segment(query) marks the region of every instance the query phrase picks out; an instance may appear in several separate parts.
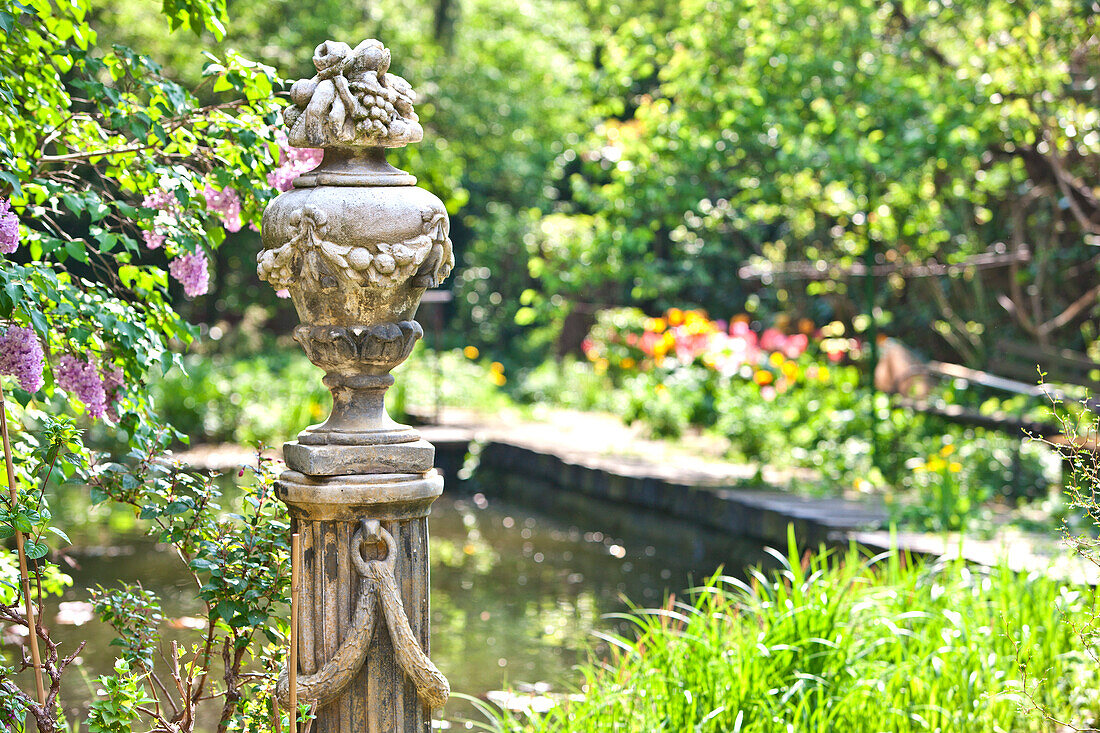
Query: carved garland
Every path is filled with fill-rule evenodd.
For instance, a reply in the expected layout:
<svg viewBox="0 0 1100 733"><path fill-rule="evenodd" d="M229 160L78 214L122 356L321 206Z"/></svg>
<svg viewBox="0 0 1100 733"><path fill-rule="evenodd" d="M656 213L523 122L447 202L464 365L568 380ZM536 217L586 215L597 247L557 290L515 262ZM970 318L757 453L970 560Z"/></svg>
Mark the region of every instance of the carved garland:
<svg viewBox="0 0 1100 733"><path fill-rule="evenodd" d="M279 289L287 289L299 283L329 289L338 286L338 278L360 285L367 283L385 288L395 288L415 276L413 285L419 287L435 287L449 275L454 263L452 245L448 235L448 222L446 214L430 210L422 210L423 233L397 243L379 243L369 246L336 244L324 238L329 226L326 213L309 205L290 213L289 226L297 230L294 236L278 248L262 250L257 257L259 277Z"/></svg>

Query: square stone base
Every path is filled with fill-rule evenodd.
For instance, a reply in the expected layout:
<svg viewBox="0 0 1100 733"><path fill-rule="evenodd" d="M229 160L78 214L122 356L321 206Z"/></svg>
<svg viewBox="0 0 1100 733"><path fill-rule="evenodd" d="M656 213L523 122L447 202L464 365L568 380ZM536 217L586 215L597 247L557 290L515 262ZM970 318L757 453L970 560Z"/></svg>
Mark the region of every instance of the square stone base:
<svg viewBox="0 0 1100 733"><path fill-rule="evenodd" d="M283 451L286 464L289 469L311 476L329 476L383 473L423 473L433 469L435 450L433 445L422 439L413 442L378 445L304 445L296 441L284 443Z"/></svg>

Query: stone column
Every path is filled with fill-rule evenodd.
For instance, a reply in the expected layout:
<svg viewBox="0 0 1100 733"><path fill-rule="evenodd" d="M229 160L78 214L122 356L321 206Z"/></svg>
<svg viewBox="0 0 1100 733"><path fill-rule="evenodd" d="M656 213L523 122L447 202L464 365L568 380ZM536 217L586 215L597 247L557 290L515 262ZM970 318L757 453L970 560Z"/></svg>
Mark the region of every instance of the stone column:
<svg viewBox="0 0 1100 733"><path fill-rule="evenodd" d="M294 335L312 362L326 371L324 382L333 393L333 409L325 423L307 428L283 448L288 469L276 485L302 539L298 699L317 703L316 733L429 732L432 709L443 705L449 692L448 682L429 660L429 610L427 514L442 490L442 479L434 469L434 448L409 427L395 423L384 410L384 393L394 380L389 371L406 359L423 331L413 318L424 289L438 285L453 267L448 217L440 199L415 185L414 177L387 164L384 149L420 141L424 133L413 110L414 92L404 79L387 73L391 54L379 41L366 40L354 48L331 40L318 46L313 59L318 75L294 83L284 117L291 146L325 148L323 162L270 203L264 214L258 272L272 287L289 290L301 322ZM282 704L288 704L289 683L285 671L277 687Z"/></svg>

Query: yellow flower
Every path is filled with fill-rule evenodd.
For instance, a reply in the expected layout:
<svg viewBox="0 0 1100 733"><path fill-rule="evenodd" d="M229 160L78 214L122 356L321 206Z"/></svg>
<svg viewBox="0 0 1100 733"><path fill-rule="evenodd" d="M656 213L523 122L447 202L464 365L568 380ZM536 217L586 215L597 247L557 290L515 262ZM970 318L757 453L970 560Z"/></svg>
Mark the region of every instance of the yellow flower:
<svg viewBox="0 0 1100 733"><path fill-rule="evenodd" d="M494 361L490 366L490 370L497 373L504 373L504 367L502 363Z"/></svg>
<svg viewBox="0 0 1100 733"><path fill-rule="evenodd" d="M666 329L667 325L664 319L660 318L648 318L645 323L645 330L655 333L663 333Z"/></svg>
<svg viewBox="0 0 1100 733"><path fill-rule="evenodd" d="M779 352L774 352L769 356L769 360L772 365L777 367L781 367L786 360L783 354Z"/></svg>
<svg viewBox="0 0 1100 733"><path fill-rule="evenodd" d="M928 461L926 465L927 469L931 471L940 471L947 466L945 461L938 456L933 456Z"/></svg>
<svg viewBox="0 0 1100 733"><path fill-rule="evenodd" d="M829 371L827 367L823 366L819 368L817 376L819 381L822 383L828 382L829 378Z"/></svg>
<svg viewBox="0 0 1100 733"><path fill-rule="evenodd" d="M953 454L955 450L955 445L952 443L947 443L941 448L939 452L942 457L947 457Z"/></svg>
<svg viewBox="0 0 1100 733"><path fill-rule="evenodd" d="M630 357L626 357L620 361L620 368L627 370L631 369L635 367L636 363L634 359Z"/></svg>
<svg viewBox="0 0 1100 733"><path fill-rule="evenodd" d="M499 372L494 371L490 373L490 381L495 385L499 387L504 385L507 380L503 374Z"/></svg>
<svg viewBox="0 0 1100 733"><path fill-rule="evenodd" d="M463 353L465 357L471 360L474 360L478 358L480 353L478 349L474 346L470 345L463 349Z"/></svg>
<svg viewBox="0 0 1100 733"><path fill-rule="evenodd" d="M793 382L799 377L800 370L797 364L792 361L787 361L782 364L782 372L787 379Z"/></svg>
<svg viewBox="0 0 1100 733"><path fill-rule="evenodd" d="M754 375L754 382L762 387L772 383L774 380L774 376L770 371L764 370L757 370Z"/></svg>
<svg viewBox="0 0 1100 733"><path fill-rule="evenodd" d="M667 387L663 384L657 384L654 390L658 393L663 393L667 392Z"/></svg>
<svg viewBox="0 0 1100 733"><path fill-rule="evenodd" d="M676 326L681 325L684 321L684 315L683 311L677 308L672 308L666 313L669 326Z"/></svg>
<svg viewBox="0 0 1100 733"><path fill-rule="evenodd" d="M609 363L608 359L602 357L597 359L594 363L594 369L597 374L605 374L609 366Z"/></svg>
<svg viewBox="0 0 1100 733"><path fill-rule="evenodd" d="M947 467L949 471L953 473L959 473L962 469L962 464L958 462L954 462L949 463Z"/></svg>

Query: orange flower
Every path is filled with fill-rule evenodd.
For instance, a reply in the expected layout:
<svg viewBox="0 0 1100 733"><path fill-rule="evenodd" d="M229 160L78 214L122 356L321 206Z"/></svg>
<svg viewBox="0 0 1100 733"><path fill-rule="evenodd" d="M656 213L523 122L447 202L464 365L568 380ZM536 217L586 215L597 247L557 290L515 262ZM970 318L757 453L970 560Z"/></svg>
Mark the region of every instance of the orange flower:
<svg viewBox="0 0 1100 733"><path fill-rule="evenodd" d="M493 361L490 366L490 370L494 372L503 374L504 370L504 366L499 362Z"/></svg>
<svg viewBox="0 0 1100 733"><path fill-rule="evenodd" d="M808 336L812 335L815 329L813 321L807 318L799 319L798 326L798 331Z"/></svg>
<svg viewBox="0 0 1100 733"><path fill-rule="evenodd" d="M675 327L684 323L684 312L677 308L672 308L667 311L666 317L669 325Z"/></svg>
<svg viewBox="0 0 1100 733"><path fill-rule="evenodd" d="M471 360L477 359L479 355L479 350L474 346L470 345L463 349L463 353L465 357Z"/></svg>
<svg viewBox="0 0 1100 733"><path fill-rule="evenodd" d="M634 359L630 357L626 357L620 361L620 368L627 370L634 368L637 365Z"/></svg>
<svg viewBox="0 0 1100 733"><path fill-rule="evenodd" d="M756 371L753 378L755 383L761 386L770 385L774 380L774 375L769 371L761 369Z"/></svg>
<svg viewBox="0 0 1100 733"><path fill-rule="evenodd" d="M499 387L504 385L507 380L503 373L495 371L491 371L490 374L490 381L495 385Z"/></svg>

